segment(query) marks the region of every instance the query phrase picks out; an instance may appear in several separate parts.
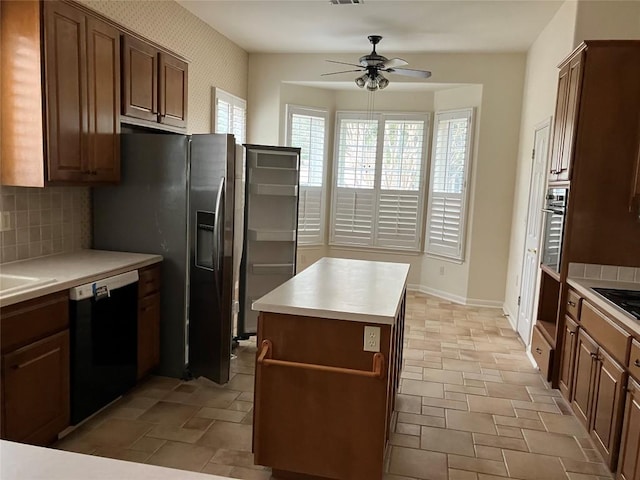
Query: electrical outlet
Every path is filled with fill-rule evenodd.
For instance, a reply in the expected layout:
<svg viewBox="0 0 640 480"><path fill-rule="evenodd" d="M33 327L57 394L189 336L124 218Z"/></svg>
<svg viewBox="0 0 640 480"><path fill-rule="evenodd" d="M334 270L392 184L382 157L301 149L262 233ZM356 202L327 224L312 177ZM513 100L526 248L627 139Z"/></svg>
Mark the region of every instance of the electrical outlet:
<svg viewBox="0 0 640 480"><path fill-rule="evenodd" d="M380 352L380 327L369 326L365 326L364 331L364 351L375 352Z"/></svg>
<svg viewBox="0 0 640 480"><path fill-rule="evenodd" d="M439 275L441 275L441 276L445 274L445 270L444 266L440 266L439 271Z"/></svg>

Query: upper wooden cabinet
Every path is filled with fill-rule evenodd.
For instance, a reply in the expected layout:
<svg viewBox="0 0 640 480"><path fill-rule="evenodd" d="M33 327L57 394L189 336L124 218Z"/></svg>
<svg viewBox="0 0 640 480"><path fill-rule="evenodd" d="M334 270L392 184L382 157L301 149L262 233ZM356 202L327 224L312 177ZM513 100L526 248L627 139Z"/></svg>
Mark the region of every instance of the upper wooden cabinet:
<svg viewBox="0 0 640 480"><path fill-rule="evenodd" d="M40 3L30 0L22 2L2 2L2 65L2 184L8 185L41 187L48 183L59 184L89 184L99 182L118 182L120 174L119 161L120 50L118 29L67 3L54 1Z"/></svg>
<svg viewBox="0 0 640 480"><path fill-rule="evenodd" d="M581 63L583 58L583 51L579 51L564 64L561 68L559 76L553 140L550 180L554 181L561 180L569 180L571 171L574 140L574 133L578 110L578 101L581 87L582 77Z"/></svg>
<svg viewBox="0 0 640 480"><path fill-rule="evenodd" d="M120 176L119 119L120 38L117 29L67 4L53 1L44 3L45 29L45 60L48 181L53 182L117 182Z"/></svg>
<svg viewBox="0 0 640 480"><path fill-rule="evenodd" d="M187 115L188 67L187 63L138 39L125 35L123 39L123 75L122 80L123 90L122 114L126 116L176 127L186 127Z"/></svg>

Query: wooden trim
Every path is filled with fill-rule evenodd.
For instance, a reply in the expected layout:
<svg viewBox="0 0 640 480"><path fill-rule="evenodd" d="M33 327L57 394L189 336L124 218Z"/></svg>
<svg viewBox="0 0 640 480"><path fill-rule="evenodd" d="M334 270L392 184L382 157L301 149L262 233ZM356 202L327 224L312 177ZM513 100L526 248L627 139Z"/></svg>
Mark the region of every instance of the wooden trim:
<svg viewBox="0 0 640 480"><path fill-rule="evenodd" d="M271 358L272 348L272 342L266 338L262 343L261 349L258 356L257 363L261 365L268 366L273 365L294 368L344 374L382 379L384 371L384 356L378 352L373 355L373 366L371 371L334 367L322 365L287 361L279 360Z"/></svg>

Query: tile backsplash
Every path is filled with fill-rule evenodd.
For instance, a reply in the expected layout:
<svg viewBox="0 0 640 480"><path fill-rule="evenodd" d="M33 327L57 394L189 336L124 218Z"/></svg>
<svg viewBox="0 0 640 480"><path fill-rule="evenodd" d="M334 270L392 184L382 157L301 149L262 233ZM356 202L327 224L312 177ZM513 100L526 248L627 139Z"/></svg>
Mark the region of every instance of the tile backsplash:
<svg viewBox="0 0 640 480"><path fill-rule="evenodd" d="M628 267L623 267L607 265L588 264L576 263L570 263L569 268L569 277L599 280L604 280L621 281L635 283L640 283L640 268Z"/></svg>
<svg viewBox="0 0 640 480"><path fill-rule="evenodd" d="M0 234L0 263L4 263L57 253L68 252L91 247L91 222L90 189L86 187L57 187L35 188L11 187L1 186L0 191L0 210L2 214L2 226L3 230Z"/></svg>

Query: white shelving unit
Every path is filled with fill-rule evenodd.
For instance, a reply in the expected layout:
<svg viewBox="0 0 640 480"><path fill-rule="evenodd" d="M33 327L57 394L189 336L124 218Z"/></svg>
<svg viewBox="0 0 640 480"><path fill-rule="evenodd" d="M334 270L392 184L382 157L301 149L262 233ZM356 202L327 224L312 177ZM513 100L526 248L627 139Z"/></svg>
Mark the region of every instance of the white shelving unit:
<svg viewBox="0 0 640 480"><path fill-rule="evenodd" d="M295 274L297 239L299 165L300 150L296 148L253 145L245 145L247 176L247 187L245 191L244 230L244 240L240 278L240 311L238 317L238 337L244 338L257 332L257 313L251 310L251 304L286 281Z"/></svg>

